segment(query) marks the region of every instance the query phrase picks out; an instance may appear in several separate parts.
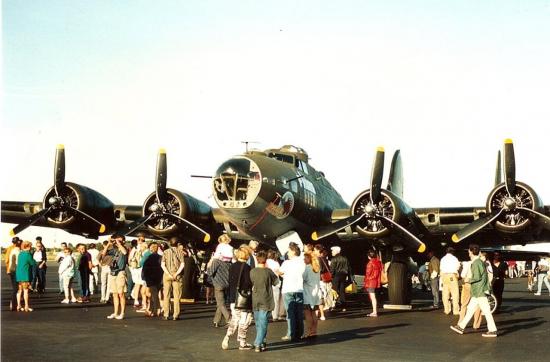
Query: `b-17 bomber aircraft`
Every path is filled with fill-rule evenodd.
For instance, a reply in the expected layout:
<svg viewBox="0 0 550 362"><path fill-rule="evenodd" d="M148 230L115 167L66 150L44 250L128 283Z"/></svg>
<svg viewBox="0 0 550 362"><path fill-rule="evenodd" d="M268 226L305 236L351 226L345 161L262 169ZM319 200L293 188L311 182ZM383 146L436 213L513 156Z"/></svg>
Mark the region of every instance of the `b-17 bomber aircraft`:
<svg viewBox="0 0 550 362"><path fill-rule="evenodd" d="M291 145L263 151L251 150L222 162L212 178L212 193L218 208L212 208L206 203L178 190L167 187L167 158L164 149L158 153L155 191L146 197L143 205L115 205L106 197L93 189L65 180L65 155L63 146L58 146L55 158L54 184L46 193L42 202L3 201L1 207L2 222L18 224L11 232L15 235L31 225L63 229L71 233L93 238L116 232L131 236L143 231L152 238L165 239L175 236L194 242L197 249L206 248L211 238L227 232L234 240L257 240L285 251L289 241L318 242L328 245L335 243L343 246L353 263L359 265L368 248L373 247L381 251L384 261L392 261L388 271L390 304L407 304L411 301L407 261L428 249L439 251L451 243L464 250L471 241L489 247L550 241L550 206L544 206L538 195L529 185L515 180L514 148L511 140L505 140L502 164L499 151L494 187L483 207L456 207L412 208L404 201L402 165L400 151L395 152L391 161L388 185L383 189L384 149L378 148L373 162L369 189L359 193L350 206L346 203L321 172L310 166L308 155L303 149Z"/></svg>

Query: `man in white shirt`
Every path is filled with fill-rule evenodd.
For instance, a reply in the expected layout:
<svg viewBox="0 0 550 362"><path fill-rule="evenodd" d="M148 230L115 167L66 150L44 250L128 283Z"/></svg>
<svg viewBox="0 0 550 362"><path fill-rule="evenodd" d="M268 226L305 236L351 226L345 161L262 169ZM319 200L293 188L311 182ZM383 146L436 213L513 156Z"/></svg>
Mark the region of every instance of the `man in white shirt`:
<svg viewBox="0 0 550 362"><path fill-rule="evenodd" d="M440 260L440 269L443 286L443 290L442 295L444 307L444 313L448 315L451 313L451 304L449 298L452 297L452 311L454 315L459 315L460 311L459 300L459 291L458 284L459 270L461 265L458 259L454 255L454 249L450 246L447 250L447 254Z"/></svg>
<svg viewBox="0 0 550 362"><path fill-rule="evenodd" d="M98 258L99 252L96 248L96 243L90 243L87 250L91 257L92 268L90 272L89 279L89 286L90 294L93 295L98 286L99 276L99 262Z"/></svg>
<svg viewBox="0 0 550 362"><path fill-rule="evenodd" d="M60 265L63 260L65 256L64 250L67 246L67 242L63 242L59 245L61 250L57 253L55 260L59 265ZM64 290L63 279L60 274L58 274L59 280L59 294L63 294Z"/></svg>
<svg viewBox="0 0 550 362"><path fill-rule="evenodd" d="M279 275L283 276L283 282L282 291L285 307L287 314L287 334L281 339L285 341L296 341L300 339L303 334L304 328L303 319L304 321L303 300L303 274L305 270L305 264L302 258L300 258L300 250L296 243L290 243L288 251L288 260L284 261L279 270Z"/></svg>

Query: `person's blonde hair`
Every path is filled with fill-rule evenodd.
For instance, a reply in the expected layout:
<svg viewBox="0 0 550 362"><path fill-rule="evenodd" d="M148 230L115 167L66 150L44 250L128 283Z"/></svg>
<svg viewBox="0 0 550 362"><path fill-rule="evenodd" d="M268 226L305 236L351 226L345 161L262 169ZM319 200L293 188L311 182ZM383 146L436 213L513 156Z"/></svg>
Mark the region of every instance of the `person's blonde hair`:
<svg viewBox="0 0 550 362"><path fill-rule="evenodd" d="M250 254L247 248L241 247L235 251L235 256L237 260L246 261L249 259Z"/></svg>
<svg viewBox="0 0 550 362"><path fill-rule="evenodd" d="M29 250L31 249L31 245L32 245L30 241L23 241L21 244L21 250Z"/></svg>
<svg viewBox="0 0 550 362"><path fill-rule="evenodd" d="M222 243L229 244L231 242L231 238L226 234L223 234L218 237L218 243Z"/></svg>
<svg viewBox="0 0 550 362"><path fill-rule="evenodd" d="M320 266L319 259L314 255L310 252L304 254L304 258L308 258L310 261L313 271L316 273L320 272L321 267Z"/></svg>

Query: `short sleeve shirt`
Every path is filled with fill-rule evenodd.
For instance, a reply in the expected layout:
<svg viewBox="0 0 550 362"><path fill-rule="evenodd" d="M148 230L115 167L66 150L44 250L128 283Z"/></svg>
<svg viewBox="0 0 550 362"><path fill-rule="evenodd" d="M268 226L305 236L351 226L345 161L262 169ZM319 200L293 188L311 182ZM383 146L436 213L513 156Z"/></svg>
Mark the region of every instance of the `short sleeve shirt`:
<svg viewBox="0 0 550 362"><path fill-rule="evenodd" d="M180 266L184 261L184 256L183 251L177 249L172 247L164 252L162 260L165 264L166 268L171 274L175 274L178 270Z"/></svg>

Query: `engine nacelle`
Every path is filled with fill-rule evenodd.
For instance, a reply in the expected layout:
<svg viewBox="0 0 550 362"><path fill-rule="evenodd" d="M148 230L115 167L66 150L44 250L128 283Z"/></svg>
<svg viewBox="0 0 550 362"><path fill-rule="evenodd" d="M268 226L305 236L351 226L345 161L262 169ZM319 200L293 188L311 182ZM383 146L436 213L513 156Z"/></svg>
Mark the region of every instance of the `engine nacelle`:
<svg viewBox="0 0 550 362"><path fill-rule="evenodd" d="M113 210L114 206L112 202L99 192L85 186L69 182L66 182L64 188L61 202L81 211L91 216L100 222L105 225L113 225L115 221ZM67 209L54 207L47 216L47 222L53 227L64 229L72 229L76 228L83 229L88 229L88 226L95 231L96 225L88 225L88 222L80 220L79 215ZM48 208L54 203L53 200L57 197L53 186L46 193L43 200L43 208Z"/></svg>
<svg viewBox="0 0 550 362"><path fill-rule="evenodd" d="M210 206L204 202L197 199L187 194L174 189L167 188L168 201L166 203L164 212L175 215L179 217L190 221L196 224L205 224L211 221L212 217L212 211ZM188 225L184 223L179 223L168 217L159 216L151 218L146 224L150 232L160 237L167 238L182 233L188 229ZM155 192L152 192L146 199L143 205L143 217L155 212L158 206Z"/></svg>
<svg viewBox="0 0 550 362"><path fill-rule="evenodd" d="M518 209L514 207L509 210L505 210L501 216L494 223L495 228L502 232L509 233L515 233L523 231L529 227L532 223L529 213L523 210ZM524 183L516 181L514 200L517 207L521 207L541 212L543 212L544 206L542 202L534 190L528 185ZM490 213L505 208L505 204L510 197L507 191L505 184L501 183L492 190L488 197L486 205L487 212Z"/></svg>
<svg viewBox="0 0 550 362"><path fill-rule="evenodd" d="M359 234L371 238L380 238L390 235L391 231L375 214L380 214L398 223L410 208L398 196L387 190L381 190L381 200L373 207L370 203L370 188L360 193L353 202L351 207L352 215L358 215L362 213L367 215L356 224L356 229Z"/></svg>

